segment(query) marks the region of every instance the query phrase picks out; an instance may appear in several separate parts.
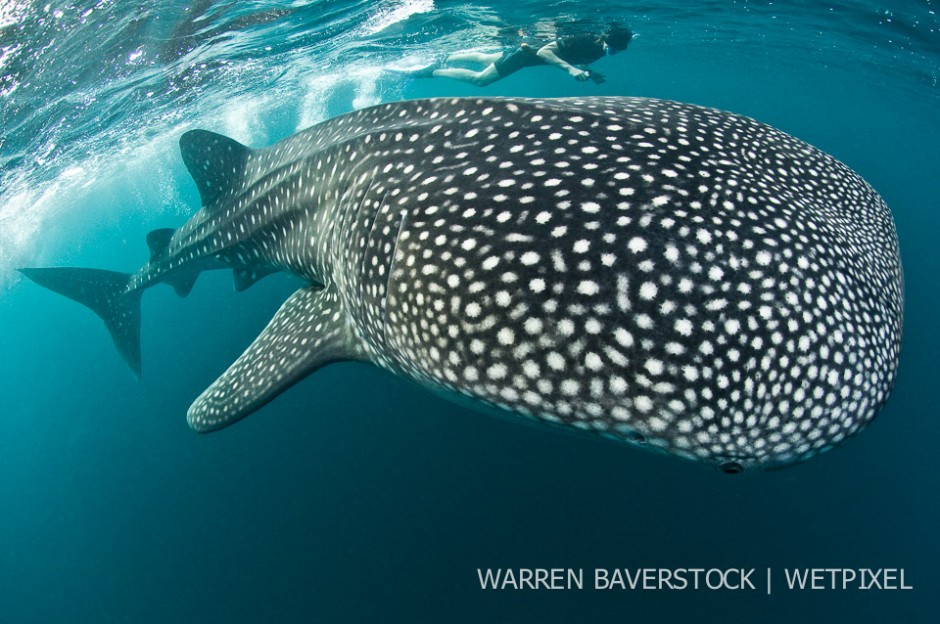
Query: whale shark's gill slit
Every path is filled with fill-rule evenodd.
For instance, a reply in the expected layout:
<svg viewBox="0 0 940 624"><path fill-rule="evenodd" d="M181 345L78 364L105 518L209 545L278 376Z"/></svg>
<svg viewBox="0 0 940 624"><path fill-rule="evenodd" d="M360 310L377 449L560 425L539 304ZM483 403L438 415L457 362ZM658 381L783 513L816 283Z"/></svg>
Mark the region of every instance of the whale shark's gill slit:
<svg viewBox="0 0 940 624"><path fill-rule="evenodd" d="M405 230L408 213L407 209L402 209L399 214L399 218L397 230L391 252L392 258L384 284L385 297L381 301L382 318L381 329L381 343L384 349L388 344L388 306L389 300L393 295L391 291L392 284L391 281L395 273L398 261L401 253L400 249L400 245L402 234Z"/></svg>
<svg viewBox="0 0 940 624"><path fill-rule="evenodd" d="M362 258L360 259L359 272L360 276L364 275L369 249L369 243L372 239L378 216L385 199L385 193L382 198L374 210L367 211L368 227L368 231L365 238L366 243L362 251ZM362 195L356 203L356 207L353 213L355 222L358 223L363 219L363 208L366 204L370 192L375 182L375 178L370 178L369 183Z"/></svg>

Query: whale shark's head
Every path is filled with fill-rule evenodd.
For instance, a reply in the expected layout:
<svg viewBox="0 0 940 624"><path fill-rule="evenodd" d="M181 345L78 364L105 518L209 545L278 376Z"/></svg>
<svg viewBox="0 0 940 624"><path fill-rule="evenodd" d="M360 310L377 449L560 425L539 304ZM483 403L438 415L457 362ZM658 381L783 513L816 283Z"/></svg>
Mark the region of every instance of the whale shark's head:
<svg viewBox="0 0 940 624"><path fill-rule="evenodd" d="M424 154L387 149L391 172L406 166L411 175L395 183L395 204L406 208L381 285L388 351L397 371L497 407L714 464L729 472L794 463L827 449L866 426L888 397L897 365L901 323L901 268L892 218L882 199L850 168L797 139L745 117L684 104L632 98L591 98L582 100L458 100L434 103L440 130L421 138Z"/></svg>

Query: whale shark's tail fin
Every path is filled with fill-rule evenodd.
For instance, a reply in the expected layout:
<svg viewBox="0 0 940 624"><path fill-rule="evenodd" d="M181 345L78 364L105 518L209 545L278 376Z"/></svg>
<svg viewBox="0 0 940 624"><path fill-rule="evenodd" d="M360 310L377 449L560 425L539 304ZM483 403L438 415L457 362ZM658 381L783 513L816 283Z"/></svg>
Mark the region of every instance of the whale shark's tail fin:
<svg viewBox="0 0 940 624"><path fill-rule="evenodd" d="M20 273L39 285L72 299L90 308L103 320L123 358L139 378L141 371L140 327L141 290L127 290L130 275L106 270L61 267L57 268L19 268Z"/></svg>

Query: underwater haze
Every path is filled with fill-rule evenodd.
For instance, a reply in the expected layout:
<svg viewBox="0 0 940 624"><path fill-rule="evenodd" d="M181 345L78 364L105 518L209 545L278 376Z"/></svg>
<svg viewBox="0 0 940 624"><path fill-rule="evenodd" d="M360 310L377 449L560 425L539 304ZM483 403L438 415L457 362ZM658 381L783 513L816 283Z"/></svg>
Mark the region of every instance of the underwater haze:
<svg viewBox="0 0 940 624"><path fill-rule="evenodd" d="M940 609L940 476L938 384L940 279L940 3L933 0L816 2L807 0L615 1L514 0L473 3L440 0L187 2L38 2L11 0L0 3L0 622L759 622L934 622ZM205 272L185 300L161 286L143 296L143 376L131 375L99 319L82 307L21 278L19 267L80 266L131 272L148 260L147 232L182 225L200 206L199 194L181 159L178 140L184 132L201 127L259 148L342 113L398 99L477 95L543 97L618 95L678 100L747 115L811 143L854 169L882 195L895 217L904 269L905 309L901 363L893 394L872 424L837 449L785 470L725 475L712 468L616 443L495 417L443 400L375 367L347 362L322 369L244 421L217 433L198 436L186 424L187 407L252 341L299 283L279 274L235 294L230 271ZM494 50L563 33L596 32L611 22L629 25L637 34L628 50L593 64L608 80L580 83L554 67L530 67L484 89L443 78L419 79L388 70L421 67L459 50ZM594 589L596 569L755 569L755 589ZM585 589L482 589L478 569L583 569ZM891 589L885 572L879 586L788 589L787 569L903 571L905 589Z"/></svg>

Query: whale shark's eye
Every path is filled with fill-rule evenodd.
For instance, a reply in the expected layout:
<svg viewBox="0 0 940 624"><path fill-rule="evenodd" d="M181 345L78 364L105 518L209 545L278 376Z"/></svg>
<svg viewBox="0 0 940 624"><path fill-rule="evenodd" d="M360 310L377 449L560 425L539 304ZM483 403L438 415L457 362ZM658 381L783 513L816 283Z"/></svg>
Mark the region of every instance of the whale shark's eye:
<svg viewBox="0 0 940 624"><path fill-rule="evenodd" d="M727 461L720 464L719 469L723 472L727 474L737 474L743 472L744 468L740 463L733 461Z"/></svg>
<svg viewBox="0 0 940 624"><path fill-rule="evenodd" d="M646 440L645 436L637 432L633 432L629 434L628 439L632 442L639 444L645 444Z"/></svg>

